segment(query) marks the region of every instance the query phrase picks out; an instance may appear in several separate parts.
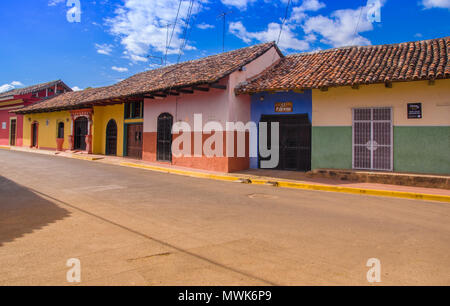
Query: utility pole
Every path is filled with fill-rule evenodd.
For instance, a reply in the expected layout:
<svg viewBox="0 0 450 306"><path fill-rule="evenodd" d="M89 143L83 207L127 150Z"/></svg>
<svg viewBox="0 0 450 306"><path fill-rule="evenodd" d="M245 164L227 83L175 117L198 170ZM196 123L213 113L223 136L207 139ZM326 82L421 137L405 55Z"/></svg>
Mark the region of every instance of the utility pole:
<svg viewBox="0 0 450 306"><path fill-rule="evenodd" d="M217 17L219 18L223 18L223 52L225 52L225 45L226 29L226 16L234 12L232 11L228 11L230 12L223 12Z"/></svg>

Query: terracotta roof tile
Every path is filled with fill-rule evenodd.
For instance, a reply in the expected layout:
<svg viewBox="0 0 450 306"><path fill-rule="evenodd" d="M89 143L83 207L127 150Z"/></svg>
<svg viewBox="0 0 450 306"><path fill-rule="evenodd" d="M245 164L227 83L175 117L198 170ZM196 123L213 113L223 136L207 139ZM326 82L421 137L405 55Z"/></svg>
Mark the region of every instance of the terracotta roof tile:
<svg viewBox="0 0 450 306"><path fill-rule="evenodd" d="M253 93L258 91L317 89L325 87L346 86L391 82L439 79L450 78L450 37L398 44L358 47L346 47L310 53L297 54L288 56L281 60L280 63L250 82L242 85L237 89L237 93Z"/></svg>
<svg viewBox="0 0 450 306"><path fill-rule="evenodd" d="M133 76L114 85L102 88L80 92L68 93L23 109L18 113L35 112L41 112L51 110L70 108L112 99L124 98L161 91L204 84L209 84L214 83L227 76L262 55L274 46L281 55L282 55L274 42L253 46L196 60L186 62L140 73Z"/></svg>
<svg viewBox="0 0 450 306"><path fill-rule="evenodd" d="M63 85L68 88L66 89L71 91L71 89L60 80L55 80L57 81L53 81L45 83L38 84L22 88L14 89L1 93L0 94L0 98L3 97L11 96L24 95L29 93L38 92L44 89L48 88L53 87L57 84L63 84Z"/></svg>

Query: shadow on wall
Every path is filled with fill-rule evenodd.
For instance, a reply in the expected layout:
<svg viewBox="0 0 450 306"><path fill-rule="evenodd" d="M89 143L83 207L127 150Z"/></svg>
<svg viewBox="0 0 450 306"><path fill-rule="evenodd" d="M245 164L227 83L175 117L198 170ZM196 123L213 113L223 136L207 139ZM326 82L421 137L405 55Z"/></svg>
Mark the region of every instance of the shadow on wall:
<svg viewBox="0 0 450 306"><path fill-rule="evenodd" d="M0 248L5 242L10 242L34 231L42 228L52 223L70 216L70 212L43 198L30 191L28 188L19 185L12 181L0 176Z"/></svg>

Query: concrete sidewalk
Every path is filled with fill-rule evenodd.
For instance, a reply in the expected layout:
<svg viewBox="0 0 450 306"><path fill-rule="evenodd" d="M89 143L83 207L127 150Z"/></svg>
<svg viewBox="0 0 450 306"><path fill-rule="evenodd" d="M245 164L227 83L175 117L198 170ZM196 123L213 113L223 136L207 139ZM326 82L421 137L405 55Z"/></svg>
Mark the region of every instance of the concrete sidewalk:
<svg viewBox="0 0 450 306"><path fill-rule="evenodd" d="M160 172L199 178L227 181L242 183L309 190L369 195L432 201L446 202L450 203L450 190L442 189L391 185L371 183L363 183L344 181L326 178L314 178L308 177L305 173L271 170L259 170L255 169L236 173L227 174L216 172L199 170L175 166L165 163L154 163L122 157L118 157L88 154L77 152L60 152L45 150L20 147L0 147L0 149L8 149L18 151L50 155L79 159L142 169Z"/></svg>

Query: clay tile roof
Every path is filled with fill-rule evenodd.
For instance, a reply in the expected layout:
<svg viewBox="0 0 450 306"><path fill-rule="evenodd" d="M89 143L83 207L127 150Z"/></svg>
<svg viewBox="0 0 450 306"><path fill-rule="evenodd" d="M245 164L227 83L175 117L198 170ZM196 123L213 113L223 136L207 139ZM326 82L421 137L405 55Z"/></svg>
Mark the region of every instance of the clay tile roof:
<svg viewBox="0 0 450 306"><path fill-rule="evenodd" d="M242 85L237 88L236 92L240 94L247 93L253 93L262 91L316 89L325 87L346 86L403 81L429 80L450 78L450 37L437 39L388 45L356 47L346 47L310 53L297 54L288 56L281 60L280 63L250 82Z"/></svg>
<svg viewBox="0 0 450 306"><path fill-rule="evenodd" d="M273 47L283 56L274 42L271 42L240 49L196 60L186 62L140 73L133 76L114 85L85 92L78 92L70 94L65 94L20 110L18 113L36 112L40 112L59 109L72 108L77 105L79 106L93 104L106 100L130 97L144 94L148 94L166 90L205 84L211 84L216 82L225 77L259 57Z"/></svg>
<svg viewBox="0 0 450 306"><path fill-rule="evenodd" d="M96 94L102 93L106 94L109 87L103 87L99 88L92 88L79 91L66 92L55 97L40 101L34 104L14 112L19 113L24 113L41 112L59 110L79 108L80 104L84 101L88 101Z"/></svg>
<svg viewBox="0 0 450 306"><path fill-rule="evenodd" d="M3 97L22 95L24 95L30 93L38 92L44 89L53 87L57 84L63 84L63 86L67 87L67 90L72 90L60 80L55 80L57 81L53 81L45 83L38 84L22 88L14 89L1 93L0 94L0 98Z"/></svg>

